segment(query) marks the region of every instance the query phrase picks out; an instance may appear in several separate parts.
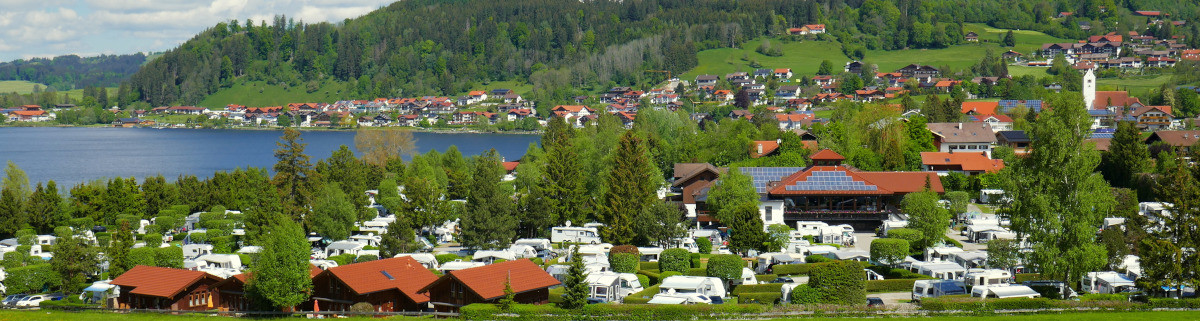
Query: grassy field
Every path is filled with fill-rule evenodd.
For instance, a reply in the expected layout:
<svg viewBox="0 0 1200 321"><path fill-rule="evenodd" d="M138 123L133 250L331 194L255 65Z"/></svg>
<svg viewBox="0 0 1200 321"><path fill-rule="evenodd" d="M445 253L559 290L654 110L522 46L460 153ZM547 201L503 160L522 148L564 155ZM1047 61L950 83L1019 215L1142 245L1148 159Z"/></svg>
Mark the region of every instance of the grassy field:
<svg viewBox="0 0 1200 321"><path fill-rule="evenodd" d="M1151 89L1158 89L1162 85L1170 81L1172 75L1157 75L1156 76L1129 78L1119 79L1121 78L1106 78L1097 80L1097 90L1103 91L1110 90L1114 90L1129 91L1131 95L1140 96L1146 93Z"/></svg>
<svg viewBox="0 0 1200 321"><path fill-rule="evenodd" d="M1158 312L1109 312L1087 313L1037 314L986 316L925 316L908 318L896 317L900 319L939 321L1005 321L1009 320L1032 321L1104 320L1109 321L1149 321L1168 320L1177 321L1200 320L1200 312L1182 311L1162 311ZM178 321L201 320L222 320L223 318L204 315L174 315L139 313L126 314L91 312L61 312L0 310L0 321L14 321L18 320L39 321L54 321L77 320L100 321L142 321L159 320ZM793 319L775 319L778 320L849 320L862 318L795 318ZM398 320L432 320L432 318L400 317L392 317L385 319ZM266 320L298 319L299 318L260 318ZM359 317L351 319L369 319L364 317Z"/></svg>
<svg viewBox="0 0 1200 321"><path fill-rule="evenodd" d="M269 85L264 82L247 82L233 85L229 88L224 88L216 93L205 98L198 106L210 108L223 108L229 104L236 104L251 107L281 106L288 103L321 102L331 103L343 99L348 95L344 93L345 84L338 82L324 82L319 90L309 93L304 86L300 86L285 88L278 85Z"/></svg>
<svg viewBox="0 0 1200 321"><path fill-rule="evenodd" d="M1014 77L1018 77L1027 75L1031 75L1037 78L1039 78L1050 75L1046 71L1050 68L1040 67L1035 67L1021 66L1009 65L1008 68L1009 74Z"/></svg>
<svg viewBox="0 0 1200 321"><path fill-rule="evenodd" d="M507 81L493 81L485 84L483 83L477 85L471 88L472 91L485 91L490 95L491 90L496 89L508 89L512 90L518 94L524 95L532 91L533 87L532 83L509 80ZM463 92L459 95L464 95L468 92Z"/></svg>
<svg viewBox="0 0 1200 321"><path fill-rule="evenodd" d="M685 80L693 80L696 75L707 74L722 75L737 71L752 71L756 68L749 67L751 61L756 61L764 68L792 68L795 75L815 75L820 64L824 60L831 60L839 70L849 59L842 54L840 44L836 42L814 41L793 42L771 39L772 45L782 47L783 56L772 57L759 54L755 50L766 39L760 38L743 44L741 48L726 48L706 50L698 53L699 66L679 77Z"/></svg>
<svg viewBox="0 0 1200 321"><path fill-rule="evenodd" d="M1028 30L1014 30L1015 47L1010 49L1024 54L1028 54L1040 48L1042 44L1047 43L1075 42L1073 40L1054 37L1040 32ZM1007 33L1008 29L1000 29L990 27L984 24L974 23L964 24L964 32L976 32L979 36L980 42L991 42L996 43L1000 42L1003 36ZM1002 52L1009 50L1009 48L999 51Z"/></svg>
<svg viewBox="0 0 1200 321"><path fill-rule="evenodd" d="M32 93L34 86L39 84L31 82L16 80L9 80L5 81L0 81L0 93L10 93L15 92L19 94L27 94ZM45 88L44 84L42 87Z"/></svg>

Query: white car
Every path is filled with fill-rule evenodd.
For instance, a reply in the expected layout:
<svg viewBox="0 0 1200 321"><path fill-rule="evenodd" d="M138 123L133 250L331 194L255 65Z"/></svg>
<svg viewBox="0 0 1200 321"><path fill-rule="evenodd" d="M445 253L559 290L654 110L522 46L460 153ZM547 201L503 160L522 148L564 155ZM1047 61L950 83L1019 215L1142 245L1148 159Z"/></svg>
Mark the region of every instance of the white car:
<svg viewBox="0 0 1200 321"><path fill-rule="evenodd" d="M15 304L15 306L20 307L38 307L42 301L49 299L49 297L45 295L31 295L22 299Z"/></svg>

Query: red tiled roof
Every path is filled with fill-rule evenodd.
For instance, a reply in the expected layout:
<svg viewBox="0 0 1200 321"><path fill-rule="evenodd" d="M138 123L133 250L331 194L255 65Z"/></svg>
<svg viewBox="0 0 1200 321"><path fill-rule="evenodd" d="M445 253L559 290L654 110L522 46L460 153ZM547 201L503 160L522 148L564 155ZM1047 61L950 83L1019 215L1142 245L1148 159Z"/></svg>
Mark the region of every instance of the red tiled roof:
<svg viewBox="0 0 1200 321"><path fill-rule="evenodd" d="M511 172L511 171L515 170L520 163L515 161L513 162L503 162L502 165L504 167L505 171Z"/></svg>
<svg viewBox="0 0 1200 321"><path fill-rule="evenodd" d="M1195 145L1200 139L1200 130L1173 130L1169 131L1158 131L1153 133L1146 141L1161 141L1166 143L1171 146L1178 147L1189 147Z"/></svg>
<svg viewBox="0 0 1200 321"><path fill-rule="evenodd" d="M1144 106L1137 109L1130 114L1132 116L1139 116L1147 112L1154 110L1158 110L1165 113L1169 115L1173 115L1171 106Z"/></svg>
<svg viewBox="0 0 1200 321"><path fill-rule="evenodd" d="M34 111L26 110L16 110L18 111L13 111L9 113L21 116L37 116L45 114L46 112L42 110L32 110Z"/></svg>
<svg viewBox="0 0 1200 321"><path fill-rule="evenodd" d="M959 165L965 171L984 171L990 173L998 172L1005 167L1002 159L990 159L984 152L957 152L953 153L933 152L922 152L921 157L924 165Z"/></svg>
<svg viewBox="0 0 1200 321"><path fill-rule="evenodd" d="M242 283L246 283L249 277L252 273L248 271L247 273L243 273L232 276L229 280L236 280ZM311 278L315 277L323 271L323 270L314 265L310 264L309 274Z"/></svg>
<svg viewBox="0 0 1200 321"><path fill-rule="evenodd" d="M397 289L417 303L429 302L428 294L419 293L419 290L437 280L437 276L411 257L398 257L352 264L330 268L324 272L332 275L340 280L348 286L356 293L361 295L391 289Z"/></svg>
<svg viewBox="0 0 1200 321"><path fill-rule="evenodd" d="M113 280L111 284L120 286L126 289L133 288L128 293L166 298L171 298L183 291L196 282L207 277L218 281L223 279L204 272L179 269L138 265Z"/></svg>
<svg viewBox="0 0 1200 321"><path fill-rule="evenodd" d="M998 106L998 102L963 102L961 108L961 113L966 114L972 112L976 114L983 115L996 115L996 109Z"/></svg>
<svg viewBox="0 0 1200 321"><path fill-rule="evenodd" d="M480 96L485 94L485 92L483 91L471 91L467 94L470 96Z"/></svg>
<svg viewBox="0 0 1200 321"><path fill-rule="evenodd" d="M1116 106L1125 107L1133 105L1135 103L1140 104L1140 100L1136 97L1131 97L1127 91L1096 91L1096 98L1093 100L1092 109L1105 109L1111 106Z"/></svg>
<svg viewBox="0 0 1200 321"><path fill-rule="evenodd" d="M774 70L774 73L780 74L787 73L791 72L791 70L787 68L780 68Z"/></svg>
<svg viewBox="0 0 1200 321"><path fill-rule="evenodd" d="M937 174L932 172L861 172L855 171L848 167L839 165L840 166L813 166L784 178L778 185L767 192L773 195L886 195L905 194L924 190L926 182L930 184L929 189L935 192L942 193L944 189ZM874 186L875 190L844 190L840 189L828 190L788 190L788 186L794 185L798 182L806 182L814 172L842 172L853 181L862 183L866 186Z"/></svg>
<svg viewBox="0 0 1200 321"><path fill-rule="evenodd" d="M813 114L776 114L775 116L779 122L800 122L806 120L811 120L814 118Z"/></svg>
<svg viewBox="0 0 1200 321"><path fill-rule="evenodd" d="M572 113L577 113L585 109L590 110L590 108L580 105L558 105L553 108L552 111L566 111Z"/></svg>
<svg viewBox="0 0 1200 321"><path fill-rule="evenodd" d="M829 149L824 149L814 154L809 157L813 160L845 160L845 157Z"/></svg>
<svg viewBox="0 0 1200 321"><path fill-rule="evenodd" d="M768 155L778 149L779 145L778 141L753 141L750 148L750 158L758 158L763 156ZM758 151L761 146L761 153Z"/></svg>
<svg viewBox="0 0 1200 321"><path fill-rule="evenodd" d="M484 266L449 272L441 278L423 288L420 292L425 292L436 283L452 278L457 280L486 301L504 296L505 281L510 284L514 293L520 293L561 284L559 281L528 259L521 259L492 264Z"/></svg>

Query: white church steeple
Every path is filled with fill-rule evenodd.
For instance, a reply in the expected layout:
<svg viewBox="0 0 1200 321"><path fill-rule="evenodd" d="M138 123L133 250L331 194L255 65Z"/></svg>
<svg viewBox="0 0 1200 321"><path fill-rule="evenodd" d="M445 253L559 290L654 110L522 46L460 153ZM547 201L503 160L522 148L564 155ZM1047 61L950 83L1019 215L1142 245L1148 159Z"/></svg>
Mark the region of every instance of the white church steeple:
<svg viewBox="0 0 1200 321"><path fill-rule="evenodd" d="M1096 77L1094 74L1092 69L1088 69L1083 77L1082 90L1082 94L1085 105L1089 110L1093 108L1094 101L1096 98Z"/></svg>

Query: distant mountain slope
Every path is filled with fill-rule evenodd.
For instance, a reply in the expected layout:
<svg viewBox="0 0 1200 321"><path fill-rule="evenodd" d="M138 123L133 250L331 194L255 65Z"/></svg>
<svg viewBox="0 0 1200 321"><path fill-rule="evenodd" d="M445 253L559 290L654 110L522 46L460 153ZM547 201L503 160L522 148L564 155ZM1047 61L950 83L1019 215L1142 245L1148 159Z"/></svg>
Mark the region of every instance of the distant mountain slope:
<svg viewBox="0 0 1200 321"><path fill-rule="evenodd" d="M65 91L87 87L116 87L140 69L147 57L141 53L127 55L104 55L92 57L80 57L76 55L65 55L49 59L43 58L38 58L0 63L0 80L20 80L44 84L60 91Z"/></svg>

